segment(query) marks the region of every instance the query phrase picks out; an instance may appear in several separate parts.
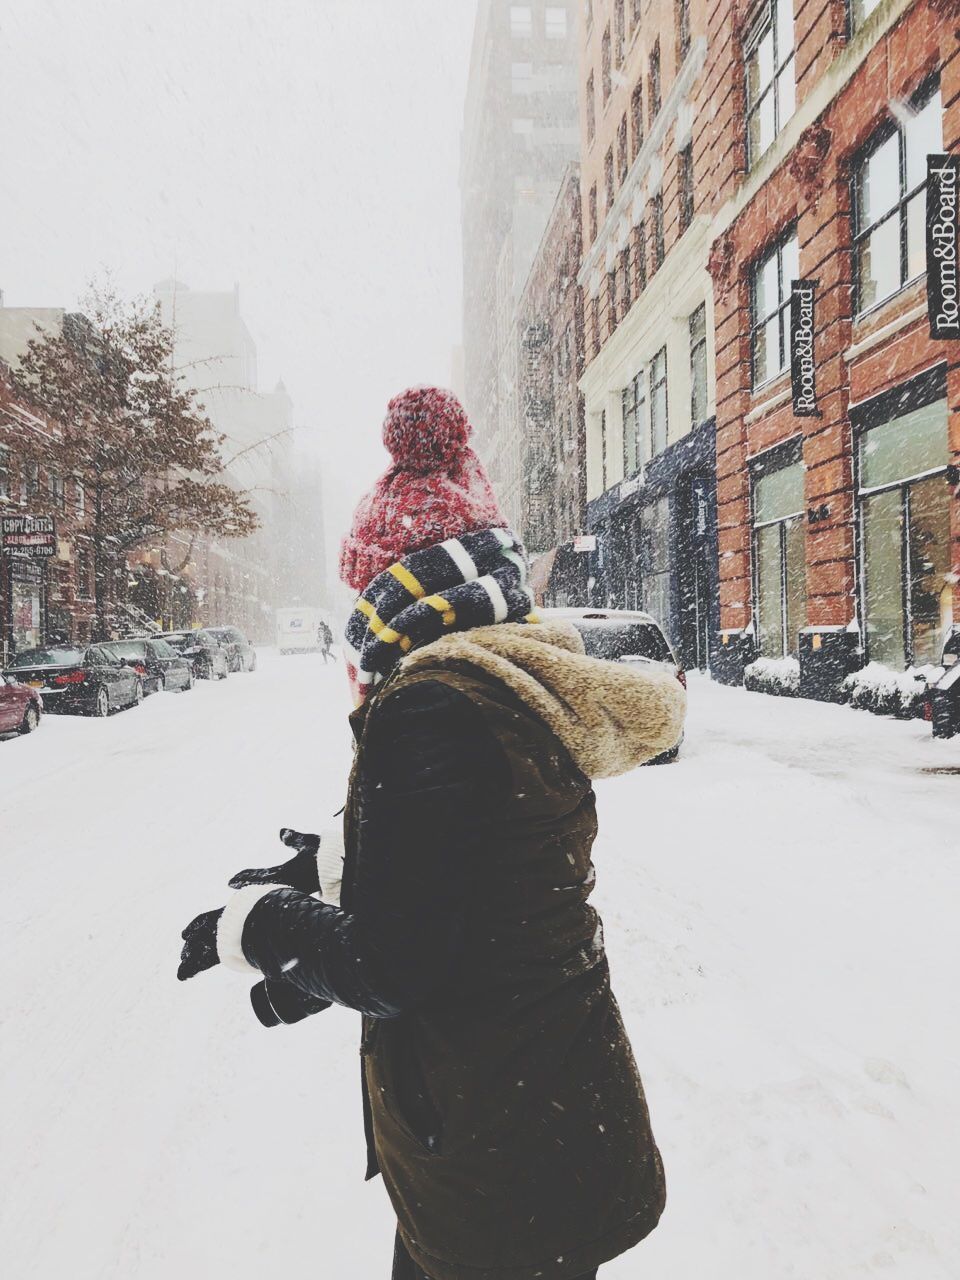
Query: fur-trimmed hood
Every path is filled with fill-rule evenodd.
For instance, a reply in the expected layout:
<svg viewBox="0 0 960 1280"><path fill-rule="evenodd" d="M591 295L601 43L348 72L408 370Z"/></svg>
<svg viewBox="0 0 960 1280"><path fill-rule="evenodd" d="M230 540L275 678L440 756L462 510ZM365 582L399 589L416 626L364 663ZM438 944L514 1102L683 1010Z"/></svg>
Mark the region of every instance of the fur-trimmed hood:
<svg viewBox="0 0 960 1280"><path fill-rule="evenodd" d="M408 673L430 665L463 662L477 667L507 686L553 730L584 774L592 779L620 775L675 747L681 738L686 706L686 691L672 673L655 665L627 665L586 656L580 634L568 623L502 624L480 627L446 636L410 653L400 665Z"/></svg>

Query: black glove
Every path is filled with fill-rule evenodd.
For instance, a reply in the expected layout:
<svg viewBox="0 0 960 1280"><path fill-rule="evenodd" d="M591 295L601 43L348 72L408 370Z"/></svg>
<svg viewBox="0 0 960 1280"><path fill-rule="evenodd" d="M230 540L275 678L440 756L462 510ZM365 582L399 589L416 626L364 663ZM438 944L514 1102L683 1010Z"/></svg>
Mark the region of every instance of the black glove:
<svg viewBox="0 0 960 1280"><path fill-rule="evenodd" d="M236 889L258 884L274 884L287 886L308 894L319 893L320 884L316 861L316 857L320 844L320 835L306 834L285 828L280 830L280 839L284 844L297 850L296 855L286 862L272 867L246 869L233 876L228 883L231 888Z"/></svg>
<svg viewBox="0 0 960 1280"><path fill-rule="evenodd" d="M177 976L179 981L184 981L202 972L215 966L220 962L217 947L217 925L224 908L220 908L200 914L186 926L181 935L184 940Z"/></svg>
<svg viewBox="0 0 960 1280"><path fill-rule="evenodd" d="M267 1027L295 1024L311 1015L331 1007L331 1002L304 992L286 981L266 979L251 988L250 997L254 1012L261 1024Z"/></svg>

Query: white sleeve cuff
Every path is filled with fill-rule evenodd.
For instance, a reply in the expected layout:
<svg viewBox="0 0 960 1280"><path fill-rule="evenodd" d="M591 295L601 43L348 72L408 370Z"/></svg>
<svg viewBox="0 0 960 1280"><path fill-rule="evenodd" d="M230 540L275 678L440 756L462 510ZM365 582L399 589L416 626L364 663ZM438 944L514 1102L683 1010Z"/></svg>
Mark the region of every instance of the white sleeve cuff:
<svg viewBox="0 0 960 1280"><path fill-rule="evenodd" d="M344 856L344 840L342 823L338 826L325 829L322 833L320 843L316 857L321 899L327 904L339 906Z"/></svg>
<svg viewBox="0 0 960 1280"><path fill-rule="evenodd" d="M238 972L260 974L259 970L247 961L242 950L242 935L246 920L255 905L261 898L278 889L290 887L276 884L246 886L234 892L228 901L218 922L216 943L218 956L223 965Z"/></svg>

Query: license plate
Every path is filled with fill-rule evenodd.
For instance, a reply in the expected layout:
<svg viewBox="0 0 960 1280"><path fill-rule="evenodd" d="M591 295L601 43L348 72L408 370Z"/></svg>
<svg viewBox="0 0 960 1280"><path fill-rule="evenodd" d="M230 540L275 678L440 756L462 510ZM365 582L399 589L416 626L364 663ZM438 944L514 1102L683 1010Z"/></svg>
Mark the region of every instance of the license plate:
<svg viewBox="0 0 960 1280"><path fill-rule="evenodd" d="M29 681L25 683L27 683L29 687L37 689L42 689L43 685L42 681Z"/></svg>

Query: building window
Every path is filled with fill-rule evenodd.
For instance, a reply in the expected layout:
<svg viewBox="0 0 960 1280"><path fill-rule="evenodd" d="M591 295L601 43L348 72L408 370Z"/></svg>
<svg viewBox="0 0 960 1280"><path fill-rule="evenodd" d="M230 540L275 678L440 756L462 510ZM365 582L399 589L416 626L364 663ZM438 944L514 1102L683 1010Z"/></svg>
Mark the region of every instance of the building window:
<svg viewBox="0 0 960 1280"><path fill-rule="evenodd" d="M601 60L603 105L606 105L612 91L611 42L611 35L609 25L605 31L602 39Z"/></svg>
<svg viewBox="0 0 960 1280"><path fill-rule="evenodd" d="M804 471L797 446L784 451L778 451L767 464L756 467L752 474L756 619L759 651L764 657L780 657L797 654L799 632L806 624L806 588L804 514Z"/></svg>
<svg viewBox="0 0 960 1280"><path fill-rule="evenodd" d="M85 494L85 488L82 482L79 478L75 477L75 505L77 517L83 517L86 511Z"/></svg>
<svg viewBox="0 0 960 1280"><path fill-rule="evenodd" d="M6 446L0 444L0 499L9 498L11 493L10 482L10 449Z"/></svg>
<svg viewBox="0 0 960 1280"><path fill-rule="evenodd" d="M868 658L896 668L937 662L943 635L952 618L950 508L952 489L944 480L947 460L948 416L946 399L940 399L860 430L858 442L863 608Z"/></svg>
<svg viewBox="0 0 960 1280"><path fill-rule="evenodd" d="M77 593L80 598L91 598L93 594L91 579L91 557L88 547L78 545L76 553L76 577Z"/></svg>
<svg viewBox="0 0 960 1280"><path fill-rule="evenodd" d="M614 201L615 191L615 176L613 147L608 150L605 160L605 184L606 188L605 197L605 209L609 211Z"/></svg>
<svg viewBox="0 0 960 1280"><path fill-rule="evenodd" d="M747 164L752 167L766 151L795 111L794 29L793 0L765 0L761 12L745 42L747 114Z"/></svg>
<svg viewBox="0 0 960 1280"><path fill-rule="evenodd" d="M527 95L532 91L533 67L531 63L511 63L511 89L513 94Z"/></svg>
<svg viewBox="0 0 960 1280"><path fill-rule="evenodd" d="M653 264L652 273L656 272L663 263L665 255L664 222L663 211L663 198L662 193L657 193L650 202L651 210L650 218L651 222L651 236L653 244Z"/></svg>
<svg viewBox="0 0 960 1280"><path fill-rule="evenodd" d="M689 317L690 362L691 394L691 423L694 429L706 420L708 400L707 371L707 342L705 304L701 304Z"/></svg>
<svg viewBox="0 0 960 1280"><path fill-rule="evenodd" d="M649 69L648 100L651 126L661 109L662 100L660 46L658 38L649 57Z"/></svg>
<svg viewBox="0 0 960 1280"><path fill-rule="evenodd" d="M635 28L640 23L641 19L642 0L631 0L631 8L632 22Z"/></svg>
<svg viewBox="0 0 960 1280"><path fill-rule="evenodd" d="M51 504L61 510L65 508L65 486L63 478L60 473L51 469L48 473L48 488Z"/></svg>
<svg viewBox="0 0 960 1280"><path fill-rule="evenodd" d="M39 490L39 464L33 460L26 463L25 474L24 489L25 497L29 499L36 496Z"/></svg>
<svg viewBox="0 0 960 1280"><path fill-rule="evenodd" d="M593 355L595 356L599 354L601 348L600 333L600 316L599 295L592 297L591 306L592 332Z"/></svg>
<svg viewBox="0 0 960 1280"><path fill-rule="evenodd" d="M623 115L618 131L618 172L620 185L626 180L629 166L628 143L628 123L626 114Z"/></svg>
<svg viewBox="0 0 960 1280"><path fill-rule="evenodd" d="M790 303L791 281L799 277L798 244L796 230L792 228L753 268L751 289L752 381L754 388L775 377L787 367L790 354Z"/></svg>
<svg viewBox="0 0 960 1280"><path fill-rule="evenodd" d="M626 40L625 17L625 0L616 0L615 7L615 64L617 68L621 67L624 61Z"/></svg>
<svg viewBox="0 0 960 1280"><path fill-rule="evenodd" d="M667 353L665 345L656 355L651 363L649 374L650 398L650 422L651 456L655 456L664 450L667 444L668 418L667 395Z"/></svg>
<svg viewBox="0 0 960 1280"><path fill-rule="evenodd" d="M564 40L567 35L567 12L565 8L547 6L545 10L545 32L548 39Z"/></svg>
<svg viewBox="0 0 960 1280"><path fill-rule="evenodd" d="M848 0L848 6L851 26L854 30L860 27L879 5L882 0Z"/></svg>
<svg viewBox="0 0 960 1280"><path fill-rule="evenodd" d="M626 247L621 251L620 262L622 282L621 291L621 315L625 317L632 304L632 275L631 248L628 240Z"/></svg>
<svg viewBox="0 0 960 1280"><path fill-rule="evenodd" d="M589 223L590 239L591 243L596 241L598 233L598 196L596 183L591 188L589 195Z"/></svg>
<svg viewBox="0 0 960 1280"><path fill-rule="evenodd" d="M602 491L605 492L608 486L607 481L607 429L606 412L604 409L600 416L600 441L601 463L601 477Z"/></svg>
<svg viewBox="0 0 960 1280"><path fill-rule="evenodd" d="M889 127L873 140L854 171L854 255L857 311L862 313L887 298L925 272L926 155L942 150L942 105L938 86L914 102L914 111L896 126Z"/></svg>
<svg viewBox="0 0 960 1280"><path fill-rule="evenodd" d="M682 64L689 51L691 43L690 12L690 0L676 0L677 8L677 39L678 65Z"/></svg>
<svg viewBox="0 0 960 1280"><path fill-rule="evenodd" d="M642 146L644 137L643 112L643 99L642 86L639 82L634 88L631 101L632 133L632 158L636 158Z"/></svg>
<svg viewBox="0 0 960 1280"><path fill-rule="evenodd" d="M680 228L681 234L689 227L693 219L694 208L693 151L691 143L680 151L678 158L678 171L680 214Z"/></svg>
<svg viewBox="0 0 960 1280"><path fill-rule="evenodd" d="M624 475L629 478L634 475L648 459L647 447L649 440L649 426L647 420L646 372L641 370L622 392L623 422Z"/></svg>
<svg viewBox="0 0 960 1280"><path fill-rule="evenodd" d="M533 36L533 21L532 10L530 6L510 6L510 25L511 35L516 38L528 38Z"/></svg>
<svg viewBox="0 0 960 1280"><path fill-rule="evenodd" d="M671 616L670 607L670 521L669 498L664 498L643 508L641 515L640 561L644 610L655 617L669 637Z"/></svg>
<svg viewBox="0 0 960 1280"><path fill-rule="evenodd" d="M636 272L636 291L638 295L646 288L647 280L647 264L646 225L642 219L635 230L636 240L635 252Z"/></svg>
<svg viewBox="0 0 960 1280"><path fill-rule="evenodd" d="M596 132L596 113L594 73L591 71L586 84L586 103L588 144L593 144Z"/></svg>
<svg viewBox="0 0 960 1280"><path fill-rule="evenodd" d="M616 328L618 321L617 275L618 273L614 270L607 273L608 313L608 332L612 333Z"/></svg>

